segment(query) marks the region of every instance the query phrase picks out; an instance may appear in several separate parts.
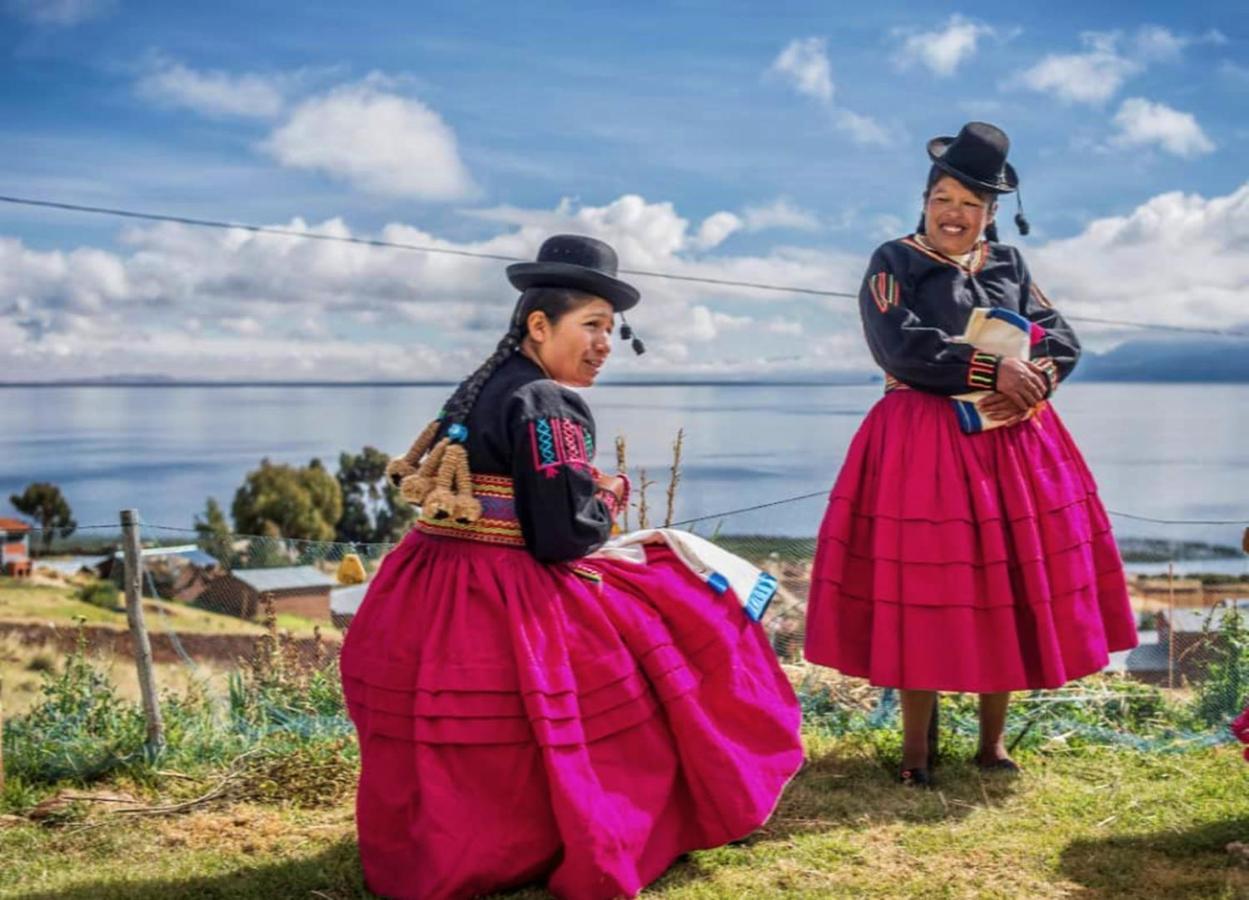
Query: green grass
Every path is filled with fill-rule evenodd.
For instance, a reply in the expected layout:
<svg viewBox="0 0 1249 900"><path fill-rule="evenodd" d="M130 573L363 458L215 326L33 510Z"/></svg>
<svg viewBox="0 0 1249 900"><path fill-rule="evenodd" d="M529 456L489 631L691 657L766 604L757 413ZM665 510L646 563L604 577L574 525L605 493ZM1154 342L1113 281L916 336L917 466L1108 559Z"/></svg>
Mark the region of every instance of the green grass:
<svg viewBox="0 0 1249 900"><path fill-rule="evenodd" d="M118 592L117 610L106 609L75 599L73 586L31 585L22 580L0 577L0 621L43 623L72 626L79 616L89 625L107 625L122 629L128 628L123 598ZM182 633L235 634L261 634L265 631L261 624L236 617L203 610L185 604L145 598L143 602L149 629L168 627ZM277 616L279 627L298 635L310 635L318 623L327 634L334 631L328 622L317 622L294 614L282 613Z"/></svg>
<svg viewBox="0 0 1249 900"><path fill-rule="evenodd" d="M745 843L693 854L676 864L645 896L676 898L745 897L1113 897L1170 898L1249 897L1249 870L1233 865L1223 848L1228 841L1249 839L1249 768L1230 747L1166 756L1105 749L1023 755L1027 772L1021 779L983 778L963 762L940 768L941 790L923 793L893 785L891 759L872 740L809 738L809 764L791 786L771 822ZM357 862L349 800L339 792L331 805L315 808L247 803L209 809L180 817L52 828L26 825L0 829L0 898L186 898L367 897ZM509 895L526 899L548 896L536 887Z"/></svg>

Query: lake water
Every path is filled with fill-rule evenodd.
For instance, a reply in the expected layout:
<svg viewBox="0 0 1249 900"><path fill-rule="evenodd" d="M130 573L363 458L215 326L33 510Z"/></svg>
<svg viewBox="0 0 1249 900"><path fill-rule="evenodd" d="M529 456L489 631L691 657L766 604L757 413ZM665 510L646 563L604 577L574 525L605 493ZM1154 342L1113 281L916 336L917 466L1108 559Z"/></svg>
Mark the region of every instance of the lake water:
<svg viewBox="0 0 1249 900"><path fill-rule="evenodd" d="M227 508L245 473L263 458L300 464L318 456L334 471L339 451L370 445L401 453L450 391L445 387L99 387L0 388L0 489L4 498L35 480L59 483L81 525L114 524L122 507L137 507L145 522L187 529L210 495ZM829 489L856 427L880 393L880 386L604 386L587 393L598 423L602 468L613 465L612 440L626 434L631 467L644 466L658 482L651 503L662 507L672 440L679 427L685 429L684 468L676 511L679 519L713 514ZM1249 385L1153 385L1078 383L1063 387L1055 404L1084 451L1111 510L1164 519L1249 520ZM725 532L812 536L825 506L823 496L723 518ZM1119 534L1240 545L1243 525L1153 525L1119 517L1115 523ZM1244 558L1219 565L1232 572L1249 571Z"/></svg>

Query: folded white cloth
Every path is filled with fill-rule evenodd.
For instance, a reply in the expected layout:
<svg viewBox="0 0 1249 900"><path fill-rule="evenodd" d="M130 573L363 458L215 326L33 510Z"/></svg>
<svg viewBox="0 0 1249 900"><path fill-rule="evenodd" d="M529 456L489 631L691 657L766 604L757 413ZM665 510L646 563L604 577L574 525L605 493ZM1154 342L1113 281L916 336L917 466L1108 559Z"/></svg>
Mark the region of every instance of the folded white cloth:
<svg viewBox="0 0 1249 900"><path fill-rule="evenodd" d="M749 617L756 622L760 620L776 592L777 584L775 577L761 570L748 561L692 533L670 528L659 528L636 531L615 537L588 557L624 560L641 564L646 562L644 544L665 543L689 570L720 594L731 589Z"/></svg>
<svg viewBox="0 0 1249 900"><path fill-rule="evenodd" d="M970 344L981 352L1005 358L1029 359L1032 341L1032 323L1022 315L1006 309L977 307L973 309L964 332L957 340ZM1004 420L996 420L981 413L978 405L992 394L990 390L979 390L958 395L952 398L960 426L964 433L977 433L999 427Z"/></svg>

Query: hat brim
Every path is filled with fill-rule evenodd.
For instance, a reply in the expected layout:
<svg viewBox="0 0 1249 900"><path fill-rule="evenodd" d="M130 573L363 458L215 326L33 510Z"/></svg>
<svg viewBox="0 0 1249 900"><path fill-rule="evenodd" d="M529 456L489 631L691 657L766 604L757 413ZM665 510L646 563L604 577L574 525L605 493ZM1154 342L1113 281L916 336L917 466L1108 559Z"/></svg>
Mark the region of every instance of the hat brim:
<svg viewBox="0 0 1249 900"><path fill-rule="evenodd" d="M523 262L510 265L506 269L509 282L519 290L542 286L576 289L603 298L618 312L626 311L636 306L640 299L640 292L631 285L597 270L575 264L555 262Z"/></svg>
<svg viewBox="0 0 1249 900"><path fill-rule="evenodd" d="M974 189L999 194L1013 193L1018 187L1018 177L1016 171L1010 163L1004 163L1002 179L996 182L987 182L969 175L948 164L943 158L945 151L956 138L947 136L934 138L928 142L927 151L931 161L940 169L965 185Z"/></svg>

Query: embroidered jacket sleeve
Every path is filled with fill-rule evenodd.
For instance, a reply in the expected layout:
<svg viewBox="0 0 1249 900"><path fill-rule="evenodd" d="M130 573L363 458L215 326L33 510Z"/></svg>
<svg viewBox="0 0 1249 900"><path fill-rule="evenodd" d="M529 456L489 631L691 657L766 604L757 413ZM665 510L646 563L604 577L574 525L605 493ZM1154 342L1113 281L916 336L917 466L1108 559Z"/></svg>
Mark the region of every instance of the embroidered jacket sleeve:
<svg viewBox="0 0 1249 900"><path fill-rule="evenodd" d="M516 510L527 548L541 562L562 562L584 557L610 538L613 512L596 485L593 463L595 425L588 407L580 397L547 379L526 384L511 398L507 417L511 440Z"/></svg>
<svg viewBox="0 0 1249 900"><path fill-rule="evenodd" d="M889 374L913 388L950 396L974 390L991 390L995 387L1000 357L978 351L970 345L954 341L944 330L924 321L913 309L902 264L888 244L874 252L860 292L860 311L869 348L877 364Z"/></svg>
<svg viewBox="0 0 1249 900"><path fill-rule="evenodd" d="M1079 360L1081 349L1079 341L1071 327L1033 280L1022 256L1016 251L1020 283L1021 311L1033 324L1033 340L1031 358L1045 373L1050 384L1049 394L1053 394L1059 383L1070 375Z"/></svg>

